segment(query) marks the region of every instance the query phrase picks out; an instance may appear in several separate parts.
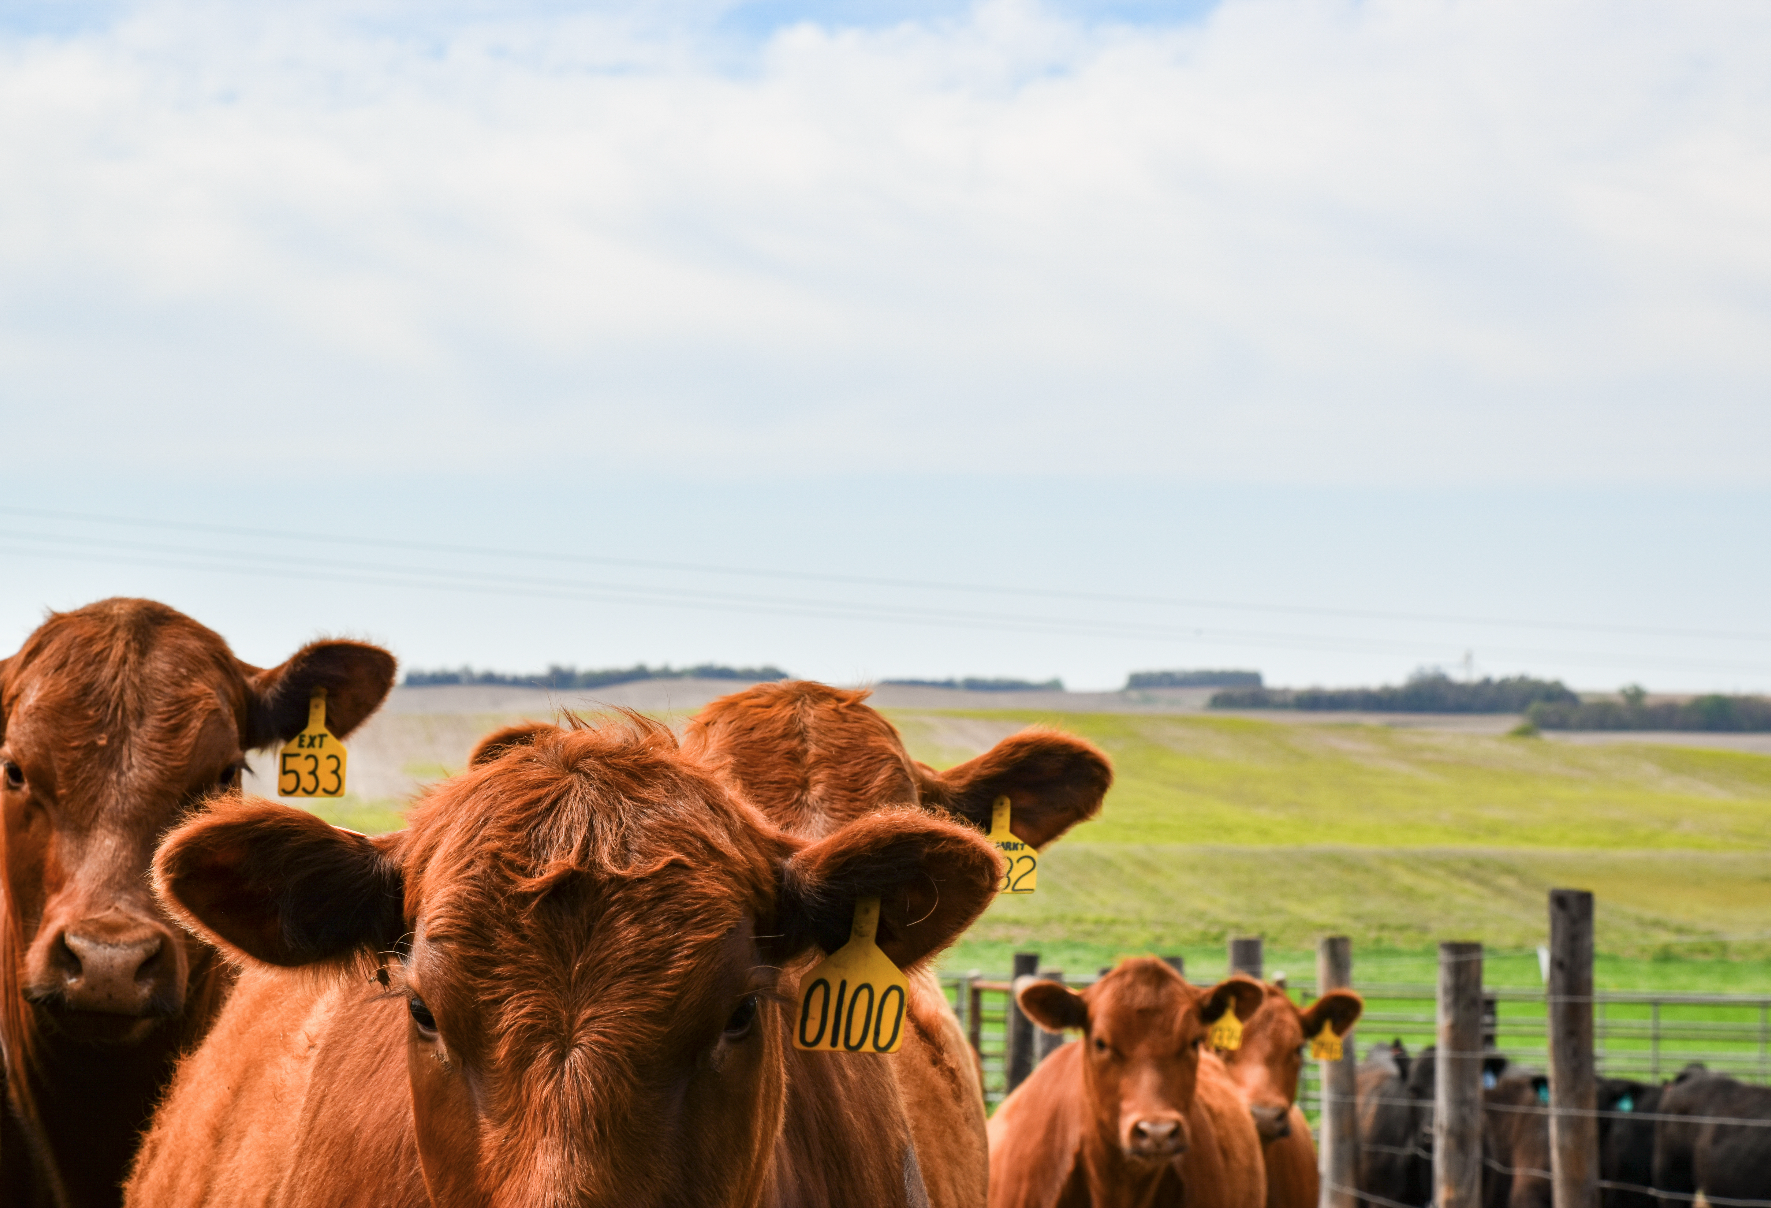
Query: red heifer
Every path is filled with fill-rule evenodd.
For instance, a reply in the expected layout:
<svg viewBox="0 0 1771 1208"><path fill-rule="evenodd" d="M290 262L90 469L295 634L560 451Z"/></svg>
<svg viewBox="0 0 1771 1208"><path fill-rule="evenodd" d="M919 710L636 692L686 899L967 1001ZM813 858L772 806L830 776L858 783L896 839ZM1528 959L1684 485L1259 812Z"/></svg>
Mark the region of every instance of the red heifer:
<svg viewBox="0 0 1771 1208"><path fill-rule="evenodd" d="M1011 798L1011 827L1025 840L1041 847L1099 811L1112 774L1106 758L1090 744L1060 733L1035 729L1010 737L979 758L941 774L910 759L895 728L865 701L867 693L800 681L755 686L711 703L687 726L684 748L696 752L744 796L784 829L807 838L824 835L886 804L910 804L987 829L996 797ZM900 1085L913 1105L912 1128L918 1152L942 1157L927 1186L934 1207L974 1208L985 1201L989 1157L976 1059L931 969L911 977L910 1032L895 1065ZM496 748L503 735L487 740Z"/></svg>
<svg viewBox="0 0 1771 1208"><path fill-rule="evenodd" d="M1240 1098L1250 1111L1260 1138L1267 1177L1267 1208L1317 1208L1319 1188L1317 1158L1307 1121L1296 1103L1305 1046L1327 1026L1338 1036L1345 1036L1362 1013L1363 1001L1358 994L1344 990L1330 991L1305 1010L1298 1007L1281 987L1264 983L1262 1005L1244 1026L1240 1047L1223 1054L1223 1060Z"/></svg>
<svg viewBox="0 0 1771 1208"><path fill-rule="evenodd" d="M989 1208L1263 1208L1266 1181L1255 1127L1220 1061L1204 1050L1210 1024L1232 1009L1239 1019L1253 1016L1261 1001L1260 984L1239 975L1208 990L1195 989L1159 959L1130 959L1080 993L1053 982L1027 982L1017 994L1024 1012L1046 1030L1080 1029L1083 1035L1046 1058L991 1118Z"/></svg>
<svg viewBox="0 0 1771 1208"><path fill-rule="evenodd" d="M206 797L237 785L246 751L290 738L305 727L311 690L327 688L329 726L343 737L378 707L393 683L394 658L379 648L352 642L314 642L277 668L259 669L237 660L217 634L170 608L147 600L113 599L49 617L0 668L0 834L4 879L0 902L0 1039L4 1049L5 1110L0 1113L0 1201L8 1205L114 1206L137 1138L179 1052L203 1033L229 983L211 950L172 924L154 902L146 876L157 837Z"/></svg>
<svg viewBox="0 0 1771 1208"><path fill-rule="evenodd" d="M681 750L664 727L635 718L598 728L541 729L430 791L409 813L409 830L369 840L268 802L224 798L168 836L155 861L161 899L246 968L206 1043L183 1063L142 1148L125 1201L139 1208L261 1205L294 1208L548 1208L925 1204L924 1183L940 1175L913 1144L894 1056L800 1052L790 1042L798 984L812 962L847 939L859 898L879 898L879 946L900 966L922 963L970 924L991 899L1001 863L989 843L971 830L913 812L877 812L812 843L781 832ZM363 975L379 963L385 992Z"/></svg>

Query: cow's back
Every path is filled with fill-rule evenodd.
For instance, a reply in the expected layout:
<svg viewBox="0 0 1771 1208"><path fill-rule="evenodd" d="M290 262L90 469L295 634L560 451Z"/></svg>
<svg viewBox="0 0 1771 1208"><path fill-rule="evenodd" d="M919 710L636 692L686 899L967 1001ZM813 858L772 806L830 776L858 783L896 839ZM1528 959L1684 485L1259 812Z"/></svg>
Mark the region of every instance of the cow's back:
<svg viewBox="0 0 1771 1208"><path fill-rule="evenodd" d="M381 997L372 983L260 968L247 971L206 1042L183 1063L143 1145L126 1189L125 1204L141 1208L423 1208L427 1203L409 1122L404 1011Z"/></svg>

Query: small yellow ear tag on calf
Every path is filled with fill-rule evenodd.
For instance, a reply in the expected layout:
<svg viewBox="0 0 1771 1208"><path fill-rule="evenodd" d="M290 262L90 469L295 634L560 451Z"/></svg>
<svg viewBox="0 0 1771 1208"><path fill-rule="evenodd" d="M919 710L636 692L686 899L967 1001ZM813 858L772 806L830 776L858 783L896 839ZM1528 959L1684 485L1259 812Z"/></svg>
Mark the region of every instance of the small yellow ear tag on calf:
<svg viewBox="0 0 1771 1208"><path fill-rule="evenodd" d="M1010 827L1011 815L1011 799L1006 796L999 796L994 800L991 826L987 837L1002 854L1005 862L1005 869L998 885L999 893L1022 894L1035 892L1037 884L1038 857L1033 848L1015 836Z"/></svg>
<svg viewBox="0 0 1771 1208"><path fill-rule="evenodd" d="M317 688L310 699L309 719L306 728L281 748L278 769L277 793L284 797L338 797L344 794L347 754L343 745L325 726L326 690Z"/></svg>
<svg viewBox="0 0 1771 1208"><path fill-rule="evenodd" d="M1208 1035L1208 1042L1213 1048L1224 1051L1233 1051L1240 1048L1242 1041L1242 1024L1231 1006L1211 1025Z"/></svg>
<svg viewBox="0 0 1771 1208"><path fill-rule="evenodd" d="M862 898L857 902L850 940L806 975L801 986L794 1033L795 1047L807 1051L893 1053L901 1048L908 995L908 980L875 943L879 912L879 898Z"/></svg>
<svg viewBox="0 0 1771 1208"><path fill-rule="evenodd" d="M1342 1059L1343 1049L1340 1037L1335 1034L1332 1025L1325 1023L1320 1032L1311 1040L1310 1054L1313 1059L1324 1061L1338 1061Z"/></svg>

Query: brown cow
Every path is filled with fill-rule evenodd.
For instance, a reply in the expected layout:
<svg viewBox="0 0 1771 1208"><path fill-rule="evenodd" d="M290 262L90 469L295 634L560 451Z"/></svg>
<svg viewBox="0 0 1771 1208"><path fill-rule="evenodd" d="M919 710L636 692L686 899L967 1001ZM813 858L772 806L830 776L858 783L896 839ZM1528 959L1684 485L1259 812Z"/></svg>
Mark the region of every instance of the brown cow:
<svg viewBox="0 0 1771 1208"><path fill-rule="evenodd" d="M1260 984L1239 975L1205 991L1191 986L1160 959L1130 959L1080 993L1055 982L1031 981L1017 991L1023 1011L1046 1030L1080 1029L1083 1036L1051 1053L1000 1106L990 1122L990 1208L1262 1208L1266 1192L1259 1137L1221 1061L1204 1049L1209 1025L1230 1010L1240 1019L1252 1017L1262 1001Z"/></svg>
<svg viewBox="0 0 1771 1208"><path fill-rule="evenodd" d="M0 753L4 892L0 897L0 1041L4 1048L5 1111L0 1111L0 1200L9 1205L114 1205L138 1135L178 1056L206 1028L229 982L211 950L174 927L153 901L146 872L158 836L211 793L237 786L246 751L289 738L304 729L312 689L328 689L330 728L342 738L374 710L393 684L394 658L379 648L352 642L313 642L279 667L259 670L236 659L220 636L169 607L146 600L112 599L49 617L0 668Z"/></svg>
<svg viewBox="0 0 1771 1208"><path fill-rule="evenodd" d="M1331 990L1305 1009L1300 1009L1281 986L1264 983L1262 1004L1243 1029L1240 1047L1224 1054L1222 1058L1240 1096L1249 1109L1261 1141L1267 1177L1267 1208L1315 1208L1318 1202L1319 1178L1316 1153L1306 1118L1296 1104L1304 1046L1329 1025L1337 1036L1345 1036L1363 1012L1363 999L1353 991Z"/></svg>
<svg viewBox="0 0 1771 1208"><path fill-rule="evenodd" d="M801 837L818 838L886 804L915 804L935 813L987 829L994 800L1001 795L1011 799L1011 830L1038 848L1099 811L1112 775L1108 759L1090 744L1063 733L1034 729L1011 736L985 754L943 773L910 759L894 726L865 702L868 692L794 681L759 685L712 702L687 725L684 748L698 754L777 825ZM928 1184L931 1204L971 1208L984 1203L988 1173L988 1150L977 1061L931 969L911 976L910 1032L896 1063L899 1081L912 1105L911 1122L918 1153L939 1157ZM485 740L489 751L522 734L519 728Z"/></svg>
<svg viewBox="0 0 1771 1208"><path fill-rule="evenodd" d="M917 812L877 812L812 843L782 832L683 752L663 726L632 717L600 728L547 728L430 790L410 811L408 830L370 840L268 802L225 798L168 836L154 865L161 899L247 968L209 1038L181 1067L129 1181L127 1203L145 1208L264 1205L340 1208L582 1208L593 1205L921 1205L927 1170L912 1143L893 1056L800 1052L789 1041L797 982L813 961L846 940L860 897L880 898L879 946L901 967L921 963L961 932L991 900L1001 861L976 832ZM387 993L361 976L369 955L378 953Z"/></svg>

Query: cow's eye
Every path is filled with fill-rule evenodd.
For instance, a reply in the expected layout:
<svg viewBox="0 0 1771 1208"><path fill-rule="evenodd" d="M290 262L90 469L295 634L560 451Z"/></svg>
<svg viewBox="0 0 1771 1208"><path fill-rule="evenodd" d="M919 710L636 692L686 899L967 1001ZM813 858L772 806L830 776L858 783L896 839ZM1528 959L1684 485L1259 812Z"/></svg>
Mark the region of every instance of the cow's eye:
<svg viewBox="0 0 1771 1208"><path fill-rule="evenodd" d="M242 771L242 765L231 765L224 769L218 778L217 784L219 788L225 791L235 787Z"/></svg>
<svg viewBox="0 0 1771 1208"><path fill-rule="evenodd" d="M11 761L4 761L4 780L7 787L14 789L22 787L24 783L24 774L21 766Z"/></svg>
<svg viewBox="0 0 1771 1208"><path fill-rule="evenodd" d="M1097 1037L1092 1040L1093 1047L1096 1052L1103 1053L1107 1051L1109 1046L1102 1038Z"/></svg>
<svg viewBox="0 0 1771 1208"><path fill-rule="evenodd" d="M433 1034L438 1030L434 1015L420 997L414 996L409 999L408 1005L411 1017L422 1032Z"/></svg>
<svg viewBox="0 0 1771 1208"><path fill-rule="evenodd" d="M758 1013L759 1001L757 996L752 995L745 998L734 1010L727 1020L723 1030L723 1038L734 1041L741 1039L750 1032Z"/></svg>

